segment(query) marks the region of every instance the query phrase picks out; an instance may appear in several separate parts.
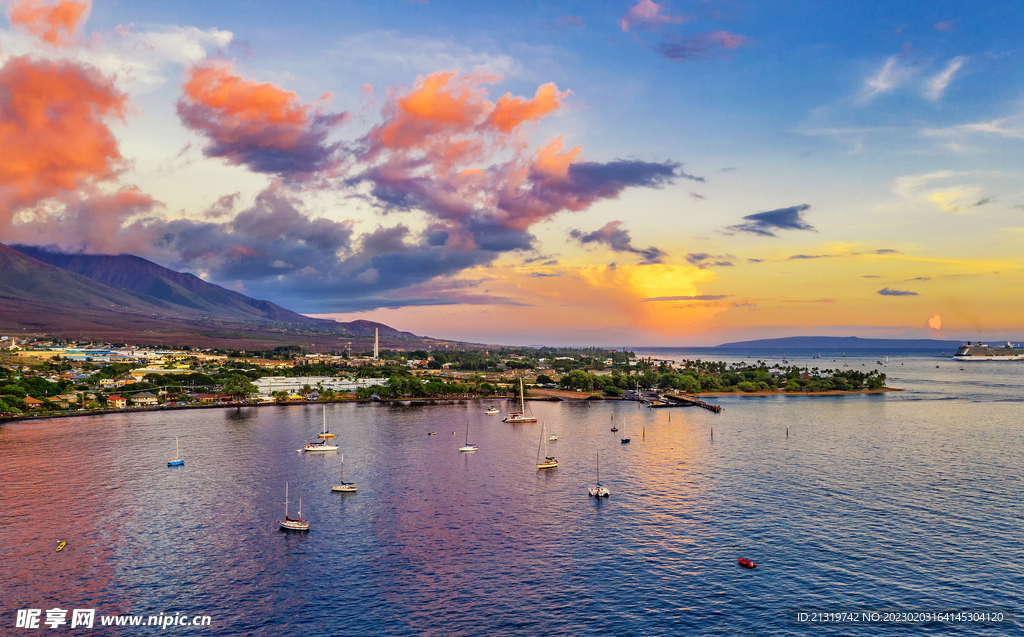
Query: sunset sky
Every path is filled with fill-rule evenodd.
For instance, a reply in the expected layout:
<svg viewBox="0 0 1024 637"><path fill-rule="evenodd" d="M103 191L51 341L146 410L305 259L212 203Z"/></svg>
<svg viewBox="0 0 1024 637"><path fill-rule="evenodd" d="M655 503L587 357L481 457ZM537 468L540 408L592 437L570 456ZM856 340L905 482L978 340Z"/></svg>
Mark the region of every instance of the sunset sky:
<svg viewBox="0 0 1024 637"><path fill-rule="evenodd" d="M751 338L802 335L971 339L1024 338L1024 10L1020 2L847 3L677 1L528 3L430 2L96 2L18 0L5 4L0 24L0 240L91 253L132 253L300 312L342 320L369 319L434 337L509 344L704 345Z"/></svg>

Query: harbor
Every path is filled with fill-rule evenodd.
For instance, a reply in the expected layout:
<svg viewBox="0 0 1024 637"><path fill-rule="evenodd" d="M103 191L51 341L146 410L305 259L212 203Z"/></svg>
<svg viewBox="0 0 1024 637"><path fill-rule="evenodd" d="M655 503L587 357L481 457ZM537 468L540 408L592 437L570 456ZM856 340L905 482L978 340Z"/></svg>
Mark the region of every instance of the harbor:
<svg viewBox="0 0 1024 637"><path fill-rule="evenodd" d="M477 626L516 626L499 634L535 634L544 626L579 634L770 634L787 630L786 612L831 583L837 556L864 555L843 565L847 588L835 593L835 604L854 605L883 596L895 605L936 604L954 594L967 594L990 606L1007 606L1020 573L997 558L1017 546L1014 503L1024 496L1016 480L1015 423L1022 383L1016 366L975 367L986 389L968 397L949 393L945 380L964 374L920 359L895 379L907 392L808 400L720 397L725 411L652 409L627 400L528 402L539 423L512 426L486 414L487 401L426 405L375 402L327 404L323 404L114 413L95 418L15 422L0 426L0 452L15 460L0 468L10 514L4 541L24 577L0 581L12 606L28 607L49 589L102 610L127 599L138 609L171 609L184 586L202 602L184 602L186 610L209 609L218 635L280 635L301 612L311 632L358 634L369 621L391 636L444 632L474 634ZM541 429L558 435L545 452L558 458L557 470L537 470ZM295 453L327 428L337 452ZM308 521L309 532L280 531L287 483L290 517ZM941 576L914 561L924 551L944 567ZM730 621L699 611L713 605L737 612ZM600 481L611 497L591 497L599 454ZM174 586L153 586L147 572L173 579ZM74 450L44 444L51 439L75 439ZM190 547L187 561L176 551L154 550L163 545ZM606 604L578 601L581 587ZM934 506L908 509L905 503L923 497ZM904 454L917 459L911 467L892 460ZM166 466L172 453L184 459L183 467ZM938 450L953 443L961 451L952 457ZM982 437L971 423L979 418L987 423ZM740 557L758 565L752 570L736 564ZM337 492L337 486L358 485L358 491ZM132 561L133 569L114 568L123 559ZM67 542L56 560L52 547ZM346 605L332 603L345 590ZM468 440L478 451L461 453ZM970 497L973 507L952 506ZM681 598L694 610L678 610ZM608 431L613 415L619 432Z"/></svg>

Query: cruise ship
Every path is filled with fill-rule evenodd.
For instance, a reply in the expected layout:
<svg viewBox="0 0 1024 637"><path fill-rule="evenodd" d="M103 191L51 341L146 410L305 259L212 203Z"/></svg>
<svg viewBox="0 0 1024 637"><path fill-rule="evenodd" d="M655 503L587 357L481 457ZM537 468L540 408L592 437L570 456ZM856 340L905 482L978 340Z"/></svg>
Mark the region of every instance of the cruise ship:
<svg viewBox="0 0 1024 637"><path fill-rule="evenodd" d="M1016 348L1009 342L1004 346L992 346L984 345L980 342L975 345L969 343L960 347L953 356L954 360L965 361L1009 361L1024 360L1024 348Z"/></svg>

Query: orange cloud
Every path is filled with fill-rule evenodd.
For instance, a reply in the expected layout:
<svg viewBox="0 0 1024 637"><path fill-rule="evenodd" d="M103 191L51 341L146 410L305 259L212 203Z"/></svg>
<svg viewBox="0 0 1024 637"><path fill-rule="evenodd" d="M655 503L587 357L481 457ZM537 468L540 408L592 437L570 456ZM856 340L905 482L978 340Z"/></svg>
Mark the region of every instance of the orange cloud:
<svg viewBox="0 0 1024 637"><path fill-rule="evenodd" d="M523 123L529 121L538 121L563 106L563 100L570 95L571 91L559 92L555 83L549 83L539 87L533 99L526 99L522 97L512 97L509 92L499 99L488 119L488 123L504 133L508 133Z"/></svg>
<svg viewBox="0 0 1024 637"><path fill-rule="evenodd" d="M418 208L445 220L465 224L474 234L475 242L459 241L459 245L500 246L499 251L524 248L532 239L524 234L530 226L563 210L581 211L600 199L615 198L627 187L661 187L675 178L677 164L618 160L604 164L580 161L581 147L564 150L562 137L554 138L530 156L525 123L536 122L562 108L571 91L559 91L553 82L540 86L532 99L506 94L492 104L483 85L498 81L500 77L485 72L460 76L448 71L419 78L412 90L391 90L382 111L383 121L366 135L367 151L359 158L370 166L350 183L371 182L373 195L384 207L403 210ZM459 234L453 225L448 239ZM499 240L482 234L501 234Z"/></svg>
<svg viewBox="0 0 1024 637"><path fill-rule="evenodd" d="M45 5L39 0L16 0L11 3L8 15L11 24L22 29L52 45L61 46L70 45L78 28L84 21L90 6L89 1L79 2L71 0L60 0L57 4Z"/></svg>
<svg viewBox="0 0 1024 637"><path fill-rule="evenodd" d="M929 329L940 330L942 325L942 320L940 315L936 314L927 319L926 324Z"/></svg>
<svg viewBox="0 0 1024 637"><path fill-rule="evenodd" d="M117 142L108 125L110 119L124 119L127 96L117 91L112 82L93 68L68 62L33 61L24 56L9 60L0 70L0 210L0 223L8 224L16 210L47 198L113 177L122 159Z"/></svg>
<svg viewBox="0 0 1024 637"><path fill-rule="evenodd" d="M269 124L292 124L300 126L306 125L309 106L299 104L295 93L279 89L271 84L245 80L233 74L230 66L213 63L207 63L191 69L189 78L183 87L186 94L192 101L199 102L241 122L265 122Z"/></svg>
<svg viewBox="0 0 1024 637"><path fill-rule="evenodd" d="M332 128L344 122L348 114L324 114L319 104L330 96L326 93L315 104L302 104L295 93L281 89L271 84L245 80L238 76L228 64L208 62L192 68L183 87L184 94L177 104L179 116L187 126L207 136L212 142L203 150L207 156L226 158L230 163L245 165L257 172L280 174L295 177L320 171L335 166L334 147L325 142Z"/></svg>
<svg viewBox="0 0 1024 637"><path fill-rule="evenodd" d="M438 146L446 138L471 132L494 109L492 104L486 97L488 92L480 85L493 83L500 80L500 76L480 72L460 77L451 72L439 72L418 79L413 89L405 93L390 91L383 113L386 121L371 131L370 138L378 147L392 150L415 149L425 149ZM474 150L480 147L475 144L470 144Z"/></svg>

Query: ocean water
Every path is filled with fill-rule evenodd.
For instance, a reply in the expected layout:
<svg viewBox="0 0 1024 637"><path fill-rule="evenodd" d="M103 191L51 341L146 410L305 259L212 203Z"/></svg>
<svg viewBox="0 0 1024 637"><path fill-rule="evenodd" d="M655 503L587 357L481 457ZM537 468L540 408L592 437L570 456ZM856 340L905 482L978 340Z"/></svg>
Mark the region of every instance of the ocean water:
<svg viewBox="0 0 1024 637"><path fill-rule="evenodd" d="M220 635L576 635L1020 634L1024 573L1021 551L1024 449L1024 364L964 364L935 355L888 353L888 366L880 352L839 361L789 355L797 365L878 368L903 392L837 397L723 397L720 415L696 408L651 410L627 402L531 403L531 410L559 439L548 447L561 463L555 471L536 471L541 425L504 425L483 400L443 406L328 405L329 428L344 452L345 479L358 484L358 494L342 495L328 490L340 479L341 455L297 453L322 427L319 405L142 413L0 425L0 635L34 633L14 628L17 609L94 608L98 613L211 615L209 628L172 627L160 632ZM965 624L808 624L794 621L795 611L994 609L1018 613L1017 626ZM278 531L287 481L293 514L300 498L313 530L306 535ZM588 498L598 456L609 499ZM656 358L720 358L721 354L657 351ZM95 628L94 634L138 634L155 628ZM167 468L177 435L186 467ZM478 453L461 454L467 423ZM738 352L731 360L771 357L771 352ZM739 556L759 563L755 571L737 567ZM613 416L622 432L609 432Z"/></svg>

